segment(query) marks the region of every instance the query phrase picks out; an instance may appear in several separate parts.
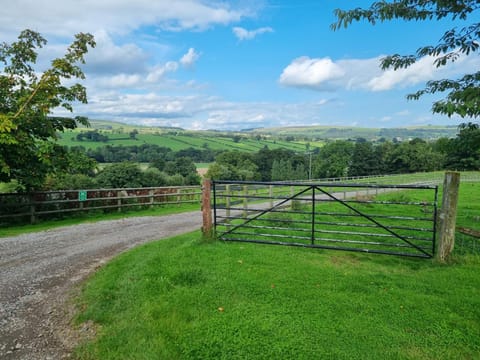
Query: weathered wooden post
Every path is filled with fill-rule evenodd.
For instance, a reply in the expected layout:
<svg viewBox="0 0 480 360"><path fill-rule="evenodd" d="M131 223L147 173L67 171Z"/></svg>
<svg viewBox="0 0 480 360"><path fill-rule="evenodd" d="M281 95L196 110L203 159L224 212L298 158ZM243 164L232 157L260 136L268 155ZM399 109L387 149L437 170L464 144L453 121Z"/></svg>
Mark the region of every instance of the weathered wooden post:
<svg viewBox="0 0 480 360"><path fill-rule="evenodd" d="M226 185L225 194L225 206L226 216L225 223L227 227L227 229L230 224L230 220L229 218L231 214L231 209L230 211L231 203L231 195L230 184L228 184Z"/></svg>
<svg viewBox="0 0 480 360"><path fill-rule="evenodd" d="M457 211L457 207L460 179L460 173L456 172L446 172L444 177L443 190L442 205L438 217L439 223L438 240L436 252L436 259L443 262L448 258L449 254L453 251L455 239L455 231Z"/></svg>
<svg viewBox="0 0 480 360"><path fill-rule="evenodd" d="M149 200L150 208L153 208L154 200L154 189L150 189L149 192Z"/></svg>
<svg viewBox="0 0 480 360"><path fill-rule="evenodd" d="M121 190L117 190L116 192L117 202L117 211L120 212L122 211L122 201L121 197L123 196L123 192Z"/></svg>
<svg viewBox="0 0 480 360"><path fill-rule="evenodd" d="M36 222L35 211L35 201L34 196L33 194L29 194L30 206L30 223L33 224Z"/></svg>
<svg viewBox="0 0 480 360"><path fill-rule="evenodd" d="M210 239L213 237L213 225L212 221L211 200L211 180L207 179L204 179L202 189L202 211L203 221L202 232L204 237Z"/></svg>

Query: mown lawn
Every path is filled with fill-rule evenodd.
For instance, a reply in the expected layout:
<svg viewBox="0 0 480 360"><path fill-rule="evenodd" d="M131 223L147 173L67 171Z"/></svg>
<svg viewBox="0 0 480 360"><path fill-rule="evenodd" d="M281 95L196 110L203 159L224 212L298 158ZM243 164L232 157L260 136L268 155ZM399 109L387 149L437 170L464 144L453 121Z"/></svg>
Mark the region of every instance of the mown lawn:
<svg viewBox="0 0 480 360"><path fill-rule="evenodd" d="M196 232L148 244L123 254L104 267L87 282L77 303L80 309L75 324L93 320L98 330L97 338L78 347L74 355L80 359L432 359L480 359L480 251L472 251L472 239L461 246L448 264L440 264L435 261L391 256L238 243L208 242L202 241L200 232ZM479 184L463 184L460 195L459 223L471 227L478 227Z"/></svg>

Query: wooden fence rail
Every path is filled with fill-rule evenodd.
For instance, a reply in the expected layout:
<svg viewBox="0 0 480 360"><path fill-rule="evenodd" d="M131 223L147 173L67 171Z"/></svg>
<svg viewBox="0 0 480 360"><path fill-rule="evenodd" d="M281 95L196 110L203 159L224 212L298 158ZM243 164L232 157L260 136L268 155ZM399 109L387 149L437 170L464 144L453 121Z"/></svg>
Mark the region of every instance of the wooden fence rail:
<svg viewBox="0 0 480 360"><path fill-rule="evenodd" d="M201 186L180 186L175 187L130 188L114 189L100 189L53 191L44 192L0 194L0 224L8 223L15 219L27 221L28 218L31 223L35 223L39 217L48 215L66 213L97 210L114 210L121 211L125 208L138 207L152 207L158 205L201 204Z"/></svg>

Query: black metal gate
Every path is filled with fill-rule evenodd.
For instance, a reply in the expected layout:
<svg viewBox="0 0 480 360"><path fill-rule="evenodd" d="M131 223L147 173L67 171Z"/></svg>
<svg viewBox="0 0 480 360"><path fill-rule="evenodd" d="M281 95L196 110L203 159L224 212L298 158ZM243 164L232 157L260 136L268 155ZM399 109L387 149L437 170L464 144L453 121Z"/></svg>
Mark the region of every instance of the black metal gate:
<svg viewBox="0 0 480 360"><path fill-rule="evenodd" d="M309 247L429 258L433 257L435 249L437 202L438 186L410 185L342 184L334 183L297 183L213 181L213 190L214 224L217 237L222 240Z"/></svg>

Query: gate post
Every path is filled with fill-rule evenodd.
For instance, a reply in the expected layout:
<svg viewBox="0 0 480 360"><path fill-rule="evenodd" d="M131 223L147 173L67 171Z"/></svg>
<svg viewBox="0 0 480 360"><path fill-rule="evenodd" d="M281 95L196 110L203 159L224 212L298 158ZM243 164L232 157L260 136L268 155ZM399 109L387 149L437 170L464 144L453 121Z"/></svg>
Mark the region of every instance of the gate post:
<svg viewBox="0 0 480 360"><path fill-rule="evenodd" d="M439 222L438 245L437 243L436 259L443 263L452 251L453 251L455 239L455 232L458 196L460 180L460 173L456 172L446 172L444 178L443 189L442 204L438 218Z"/></svg>
<svg viewBox="0 0 480 360"><path fill-rule="evenodd" d="M211 180L207 179L203 180L202 193L202 208L201 206L203 219L202 233L204 237L209 239L212 238L213 233L212 228L212 223L211 200Z"/></svg>

